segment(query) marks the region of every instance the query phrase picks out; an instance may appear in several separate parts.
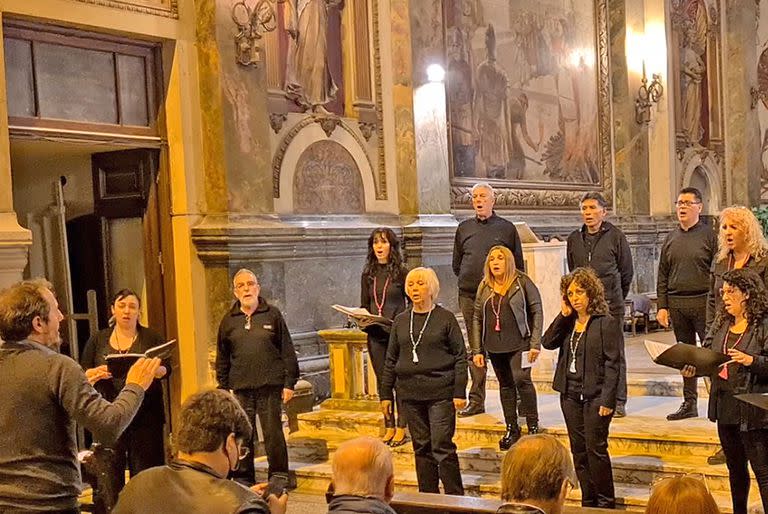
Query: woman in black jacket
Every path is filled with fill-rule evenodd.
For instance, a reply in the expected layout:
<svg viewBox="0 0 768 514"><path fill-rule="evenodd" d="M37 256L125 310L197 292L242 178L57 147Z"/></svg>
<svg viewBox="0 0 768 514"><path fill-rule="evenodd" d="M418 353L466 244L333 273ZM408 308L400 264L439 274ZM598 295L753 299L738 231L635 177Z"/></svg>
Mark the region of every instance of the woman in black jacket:
<svg viewBox="0 0 768 514"><path fill-rule="evenodd" d="M711 376L712 384L709 399L709 419L717 423L717 428L728 468L731 493L734 514L746 514L750 481L747 465L751 464L760 492L764 510L768 511L768 411L736 399L735 395L749 393L768 393L768 292L761 276L751 269L742 268L723 273L720 306L703 346L728 355L731 360L719 368L719 372ZM695 368L689 366L683 369L683 376L695 376Z"/></svg>
<svg viewBox="0 0 768 514"><path fill-rule="evenodd" d="M406 272L401 253L399 240L391 228L381 227L374 230L368 238L368 251L366 263L361 276L361 307L366 309L372 314L393 320L398 313L405 311L406 299L404 283ZM363 319L358 319L358 326L367 333L367 344L369 356L377 379L377 387L381 390L381 382L390 334L390 327ZM398 399L396 413L390 416L385 416L385 432L382 441L394 447L407 443L405 429L406 425L400 404Z"/></svg>
<svg viewBox="0 0 768 514"><path fill-rule="evenodd" d="M463 487L455 444L453 440L456 424L455 412L465 405L467 374L466 354L462 332L453 313L434 303L439 291L439 282L433 269L420 267L410 271L406 277L406 290L413 306L396 317L392 327L380 393L382 410L385 416L390 415L392 410L393 390L396 386L413 444L419 492L438 493L440 480L446 494L463 495Z"/></svg>
<svg viewBox="0 0 768 514"><path fill-rule="evenodd" d="M514 257L509 249L499 245L491 248L486 258L483 278L478 288L469 338L474 364L479 367L485 367L485 353L487 352L500 385L500 397L507 431L499 442L500 450L508 450L521 436L518 424L517 401L518 391L521 399L521 409L525 414L529 434L538 433L538 413L536 392L531 379L531 368L522 366L524 356L532 364L539 356L543 319L543 314L540 294L536 286L528 276L516 270Z"/></svg>
<svg viewBox="0 0 768 514"><path fill-rule="evenodd" d="M125 377L112 376L107 369L106 356L112 354L141 353L165 342L161 335L139 323L140 301L138 294L129 289L121 289L114 297L110 307L114 325L93 334L86 343L80 362L90 383L106 400L113 401L125 383ZM141 406L130 425L111 448L109 467L111 471L108 478L110 485L104 487L113 497L100 497L94 502L103 503L109 511L117 499L117 495L125 484L126 461L132 477L143 470L165 464L165 440L164 436L165 408L161 381L156 380L147 391ZM167 368L161 365L157 376L162 379L167 373Z"/></svg>
<svg viewBox="0 0 768 514"><path fill-rule="evenodd" d="M544 334L542 344L543 348L560 350L552 388L561 393L561 406L565 420L575 467L582 492L582 507L615 508L615 498L611 464L608 448L609 427L615 407L620 363L619 345L622 337L619 321L609 314L602 283L590 268L578 268L562 278L560 287L563 297L561 311Z"/></svg>

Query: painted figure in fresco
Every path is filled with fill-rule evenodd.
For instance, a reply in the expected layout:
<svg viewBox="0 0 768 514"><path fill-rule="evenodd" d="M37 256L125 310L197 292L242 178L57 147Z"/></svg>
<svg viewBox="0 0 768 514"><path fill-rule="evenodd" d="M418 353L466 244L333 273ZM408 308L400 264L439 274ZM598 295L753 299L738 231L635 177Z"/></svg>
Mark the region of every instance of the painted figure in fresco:
<svg viewBox="0 0 768 514"><path fill-rule="evenodd" d="M683 47L680 54L681 81L682 131L691 144L700 143L704 133L704 129L702 125L702 105L703 99L702 90L707 70L705 60L706 56L708 23L707 19L706 6L702 0L687 0L680 6L684 17L683 28Z"/></svg>
<svg viewBox="0 0 768 514"><path fill-rule="evenodd" d="M472 70L466 58L465 46L462 32L457 27L453 27L447 32L448 80L450 85L448 89L454 163L454 172L456 177L469 176L474 176L475 170L475 155L472 104L473 95Z"/></svg>
<svg viewBox="0 0 768 514"><path fill-rule="evenodd" d="M523 139L528 146L537 153L543 136L543 124L540 124L539 142L534 142L528 133L527 124L527 114L529 103L528 97L525 93L521 93L516 97L512 97L509 101L510 137L511 135L510 159L507 168L508 178L515 180L523 179L523 171L524 173L527 158L522 145L518 136L518 128Z"/></svg>
<svg viewBox="0 0 768 514"><path fill-rule="evenodd" d="M285 89L289 96L300 105L315 112L327 112L323 106L334 100L338 89L331 75L328 63L328 42L327 38L328 10L341 4L342 0L293 0L286 3L291 11L287 17L287 30L290 36L288 54Z"/></svg>
<svg viewBox="0 0 768 514"><path fill-rule="evenodd" d="M479 154L485 167L485 175L490 178L505 178L510 146L510 139L507 96L508 80L506 73L496 62L496 38L493 25L489 24L485 35L486 53L486 60L479 65L476 71L476 80L474 98L475 129L479 150Z"/></svg>

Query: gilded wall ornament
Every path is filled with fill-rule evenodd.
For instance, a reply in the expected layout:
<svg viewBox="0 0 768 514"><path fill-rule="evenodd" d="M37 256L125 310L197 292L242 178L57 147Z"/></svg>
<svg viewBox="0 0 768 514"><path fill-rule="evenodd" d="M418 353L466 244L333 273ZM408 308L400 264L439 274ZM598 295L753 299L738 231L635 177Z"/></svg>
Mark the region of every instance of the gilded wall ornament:
<svg viewBox="0 0 768 514"><path fill-rule="evenodd" d="M233 4L231 12L232 19L237 26L239 32L234 36L235 48L235 55L237 63L241 65L258 67L261 61L261 54L262 48L260 41L265 33L274 31L277 27L277 19L273 4L286 2L283 0L259 0L252 4L245 0L241 0Z"/></svg>

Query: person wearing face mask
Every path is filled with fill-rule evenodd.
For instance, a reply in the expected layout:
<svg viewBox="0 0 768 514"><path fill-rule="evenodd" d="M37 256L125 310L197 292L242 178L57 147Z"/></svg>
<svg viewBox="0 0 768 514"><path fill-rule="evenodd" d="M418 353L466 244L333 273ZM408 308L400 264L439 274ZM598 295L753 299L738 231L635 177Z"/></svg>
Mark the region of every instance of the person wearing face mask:
<svg viewBox="0 0 768 514"><path fill-rule="evenodd" d="M474 303L478 287L483 277L483 267L490 248L497 245L506 247L513 253L516 269L524 272L525 268L521 240L513 223L499 216L494 212L495 194L491 185L483 181L474 185L471 191L474 216L459 223L454 239L452 266L454 273L457 277L459 306L463 316L467 332L471 331ZM486 366L478 367L470 360L469 367L471 382L468 406L459 412L459 417L467 417L485 412Z"/></svg>
<svg viewBox="0 0 768 514"><path fill-rule="evenodd" d="M114 444L106 445L108 451L102 454L109 456L108 462L101 463L110 470L99 484L99 494L95 495L94 503L107 510L114 506L119 492L125 484L126 462L131 476L151 467L162 465L165 461L165 449L164 432L165 412L162 385L157 379L146 393L144 401L135 418L120 438ZM137 293L129 289L123 289L114 295L110 308L114 325L91 336L84 348L80 362L90 383L109 401L113 401L124 386L125 377L113 377L107 370L106 357L111 354L140 353L164 343L163 337L156 332L143 326L138 322L140 310L140 299ZM168 365L159 367L157 378L166 377ZM96 438L95 442L104 443Z"/></svg>
<svg viewBox="0 0 768 514"><path fill-rule="evenodd" d="M18 283L0 293L0 378L0 500L0 512L54 512L58 514L79 514L78 498L82 487L77 453L76 424L84 427L107 444L114 442L133 419L160 366L160 359L138 359L128 372L122 389L111 403L103 398L93 387L80 366L68 356L59 353L61 342L59 327L64 318L48 281L38 279Z"/></svg>
<svg viewBox="0 0 768 514"><path fill-rule="evenodd" d="M537 287L529 277L516 269L513 254L504 246L494 246L489 252L484 268L484 277L478 289L469 339L475 365L481 367L486 366L485 357L486 353L493 366L500 385L500 396L506 427L506 433L499 442L500 450L508 450L521 436L518 424L517 403L518 393L521 400L521 409L525 415L529 434L536 434L539 430L536 392L532 382L530 366L523 367L523 353L530 363L534 363L539 355L543 321L541 297Z"/></svg>
<svg viewBox="0 0 768 514"><path fill-rule="evenodd" d="M615 496L611 462L608 447L609 428L617 402L616 396L619 381L621 328L619 320L610 315L602 283L591 268L578 268L561 279L560 289L563 296L561 311L544 334L541 344L545 349L560 350L552 388L561 394L560 401L574 463L582 493L582 507L615 508Z"/></svg>
<svg viewBox="0 0 768 514"><path fill-rule="evenodd" d="M711 377L712 385L709 398L708 418L716 423L728 470L733 510L734 514L746 514L750 484L748 464L752 467L760 493L764 511L768 511L768 411L736 399L734 395L752 393L768 393L768 292L761 276L748 267L725 272L720 278L723 282L718 310L702 346L727 355L730 360L720 367ZM695 376L695 367L687 366L680 372L686 377Z"/></svg>
<svg viewBox="0 0 768 514"><path fill-rule="evenodd" d="M723 285L723 274L733 269L749 268L755 271L762 279L764 283L768 284L768 242L763 233L760 223L750 209L742 206L732 206L720 211L720 229L718 233L718 249L712 264L706 311L706 329L709 333L717 312L721 310L722 302L720 291ZM717 465L725 463L725 456L721 448L706 460L711 465Z"/></svg>
<svg viewBox="0 0 768 514"><path fill-rule="evenodd" d="M702 314L706 309L710 270L717 248L717 236L710 226L699 219L702 208L702 197L699 189L687 187L680 190L676 203L676 211L679 225L668 233L662 247L659 260L657 284L657 320L663 327L669 327L670 321L677 341L696 346L696 335L702 342L706 334L706 319ZM668 415L667 420L681 420L698 416L697 399L697 378L685 378L683 390L684 400L678 410Z"/></svg>
<svg viewBox="0 0 768 514"><path fill-rule="evenodd" d="M454 314L435 303L439 290L439 282L435 273L431 268L418 267L409 272L405 280L407 293L412 303L411 307L396 317L391 330L380 394L382 411L385 416L392 415L393 387L397 389L412 441L419 492L438 493L441 480L445 494L463 495L464 491L455 444L453 440L456 426L456 410L464 407L467 376L467 360L463 335Z"/></svg>
<svg viewBox="0 0 768 514"><path fill-rule="evenodd" d="M361 307L366 309L372 314L392 320L407 307L404 283L406 272L401 252L399 239L391 229L381 226L373 231L368 240L368 255L361 279ZM357 321L360 328L367 333L367 346L372 365L380 388L386 354L390 333L390 327L362 318ZM400 446L408 442L405 428L406 423L398 400L396 412L391 416L385 418L385 433L381 441L393 447Z"/></svg>
<svg viewBox="0 0 768 514"><path fill-rule="evenodd" d="M270 487L277 490L288 487L289 462L281 415L283 403L291 401L299 374L298 362L289 330L281 312L260 296L261 289L254 271L244 268L237 271L233 278L233 291L236 301L220 322L217 339L216 376L219 388L232 391L247 414L250 422L254 423L257 413L262 428L267 456ZM252 435L246 442L251 454L248 458L244 459L234 475L235 479L249 486L255 483L254 459L259 439Z"/></svg>
<svg viewBox="0 0 768 514"><path fill-rule="evenodd" d="M112 514L166 513L171 514L203 513L208 514L286 514L288 495L267 494L266 484L261 484L250 489L232 480L227 480L227 476L248 453L247 441L251 438L252 427L245 412L231 393L217 388L192 394L183 404L179 416L179 426L173 437L178 455L170 464L146 470L131 479L121 493Z"/></svg>

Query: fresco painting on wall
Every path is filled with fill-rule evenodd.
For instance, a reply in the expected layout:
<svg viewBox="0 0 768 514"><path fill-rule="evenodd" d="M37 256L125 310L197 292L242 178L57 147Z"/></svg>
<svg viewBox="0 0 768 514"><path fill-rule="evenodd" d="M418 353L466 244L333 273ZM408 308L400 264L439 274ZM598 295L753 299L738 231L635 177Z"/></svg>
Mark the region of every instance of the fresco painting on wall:
<svg viewBox="0 0 768 514"><path fill-rule="evenodd" d="M446 19L447 87L453 158L453 181L460 183L485 178L501 185L523 184L546 188L568 185L599 186L602 178L599 151L596 9L594 0L448 0L445 11Z"/></svg>

